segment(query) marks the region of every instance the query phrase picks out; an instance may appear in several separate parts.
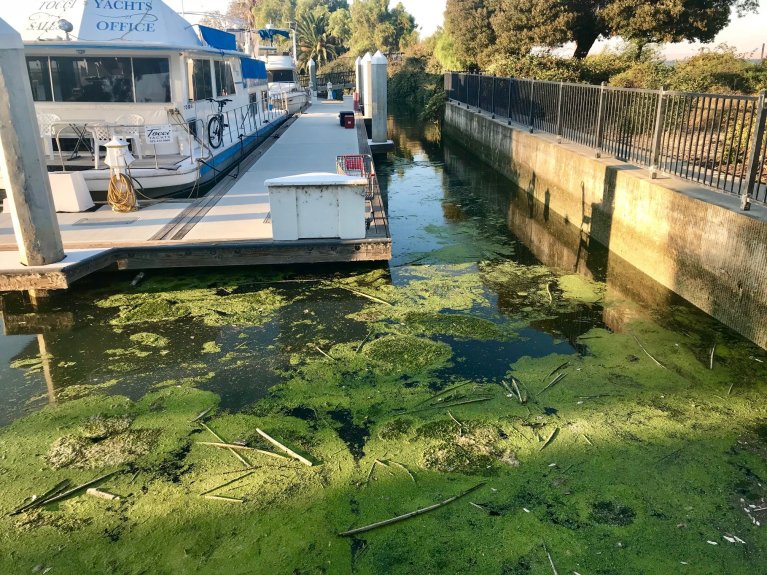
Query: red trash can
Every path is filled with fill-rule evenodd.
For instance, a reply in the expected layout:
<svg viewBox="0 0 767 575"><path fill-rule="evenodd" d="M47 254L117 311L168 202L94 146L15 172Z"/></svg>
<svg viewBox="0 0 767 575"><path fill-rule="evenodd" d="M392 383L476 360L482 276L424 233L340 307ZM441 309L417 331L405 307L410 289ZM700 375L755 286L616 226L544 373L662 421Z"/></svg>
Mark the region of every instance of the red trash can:
<svg viewBox="0 0 767 575"><path fill-rule="evenodd" d="M355 128L355 117L352 115L348 115L344 116L344 128L348 129L352 129Z"/></svg>

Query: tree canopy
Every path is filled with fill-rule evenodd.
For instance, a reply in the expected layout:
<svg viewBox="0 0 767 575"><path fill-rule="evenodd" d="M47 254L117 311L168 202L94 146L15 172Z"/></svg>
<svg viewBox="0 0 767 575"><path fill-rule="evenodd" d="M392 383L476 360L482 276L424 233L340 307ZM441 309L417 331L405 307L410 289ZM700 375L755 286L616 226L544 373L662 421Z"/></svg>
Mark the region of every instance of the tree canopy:
<svg viewBox="0 0 767 575"><path fill-rule="evenodd" d="M497 54L525 55L535 46L555 47L571 41L575 43L574 57L581 59L585 57L597 39L618 36L641 45L659 42L698 41L709 42L729 23L733 8L740 15L758 9L758 0L658 0L654 2L643 0L448 0L445 15L445 31L451 38L455 57L467 65L481 65Z"/></svg>
<svg viewBox="0 0 767 575"><path fill-rule="evenodd" d="M303 68L311 57L321 66L328 64L342 55L347 54L353 58L366 52L380 50L386 53L401 51L417 42L418 36L415 20L400 2L390 9L388 0L356 0L350 5L347 0L231 0L225 14L214 14L205 20L212 25L224 22L238 21L247 23L251 29L258 29L270 24L276 28L287 28L293 25L297 28L298 60ZM289 50L291 42L284 40L275 40L275 44L279 50Z"/></svg>

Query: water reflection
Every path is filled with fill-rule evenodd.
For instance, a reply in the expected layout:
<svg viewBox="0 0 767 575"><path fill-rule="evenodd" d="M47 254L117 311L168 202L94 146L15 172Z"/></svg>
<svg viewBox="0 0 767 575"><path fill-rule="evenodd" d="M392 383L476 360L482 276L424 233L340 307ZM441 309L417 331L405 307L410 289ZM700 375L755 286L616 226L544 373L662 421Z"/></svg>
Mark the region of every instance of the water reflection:
<svg viewBox="0 0 767 575"><path fill-rule="evenodd" d="M145 284L130 289L131 275L104 274L82 282L75 290L38 302L21 293L2 296L3 335L0 340L0 426L42 405L85 395L94 386L136 399L157 386L190 384L220 394L222 409L238 410L264 397L270 388L284 379L299 355L322 353L322 347L364 339L369 325L355 317L368 302L349 291L322 284L319 280L345 279L377 268L326 266L310 268L153 272ZM426 265L448 274L477 273L478 262L509 261L525 266L547 265L561 273L574 273L605 284L605 297L593 302L582 302L532 319L525 286L488 283L482 287L489 306L470 310L473 315L495 323L518 323L517 338L511 341L485 341L436 336L451 345L456 360L440 376L495 380L504 376L510 364L523 357L588 353L587 341L579 338L596 326L620 332L628 322L648 317L685 335L703 362L712 341L741 339L628 265L465 150L460 143L442 139L439 128L397 111L389 126L397 150L377 166L394 237L393 259L382 281L404 288L414 281L414 270ZM167 300L167 286L177 282L189 289L208 290L223 299L259 292L269 285L285 303L267 314L264 321L238 325L227 320L226 309L212 308L222 321L206 322L190 314L148 323L115 323L115 311L96 304L114 294L146 294ZM154 348L145 341L147 332L168 344ZM552 282L550 297L563 297Z"/></svg>

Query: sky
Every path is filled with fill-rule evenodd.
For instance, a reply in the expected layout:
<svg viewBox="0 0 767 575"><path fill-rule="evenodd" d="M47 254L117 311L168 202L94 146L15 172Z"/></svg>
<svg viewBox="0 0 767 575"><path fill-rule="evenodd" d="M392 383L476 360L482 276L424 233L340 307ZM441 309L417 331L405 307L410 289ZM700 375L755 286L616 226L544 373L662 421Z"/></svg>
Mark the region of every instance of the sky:
<svg viewBox="0 0 767 575"><path fill-rule="evenodd" d="M733 20L730 25L718 35L713 45L725 43L735 47L738 52L756 57L760 56L762 44L767 41L767 0L760 0L760 9L758 14L750 14L745 18ZM405 7L416 19L422 38L432 34L442 23L446 0L400 0ZM183 9L188 12L202 12L219 10L226 5L226 0L166 0L167 4L179 12ZM667 58L674 59L692 55L700 49L700 44L681 43L666 46L664 52ZM14 3L10 0L1 0L0 17L13 11L29 11L28 0L23 0ZM195 22L200 16L189 15L188 20ZM604 44L600 43L594 48L592 53L599 51ZM392 5L398 0L392 0Z"/></svg>

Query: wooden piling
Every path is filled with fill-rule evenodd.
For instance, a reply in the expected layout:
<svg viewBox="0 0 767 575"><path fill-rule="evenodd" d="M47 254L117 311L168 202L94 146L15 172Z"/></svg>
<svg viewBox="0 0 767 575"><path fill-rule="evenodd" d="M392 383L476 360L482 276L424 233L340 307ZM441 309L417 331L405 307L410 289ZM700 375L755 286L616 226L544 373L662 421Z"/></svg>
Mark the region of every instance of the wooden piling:
<svg viewBox="0 0 767 575"><path fill-rule="evenodd" d="M42 148L21 36L8 24L0 18L0 147L6 176L8 200L11 206L12 220L21 263L28 266L41 266L58 262L65 258L60 231L54 208L52 194Z"/></svg>

